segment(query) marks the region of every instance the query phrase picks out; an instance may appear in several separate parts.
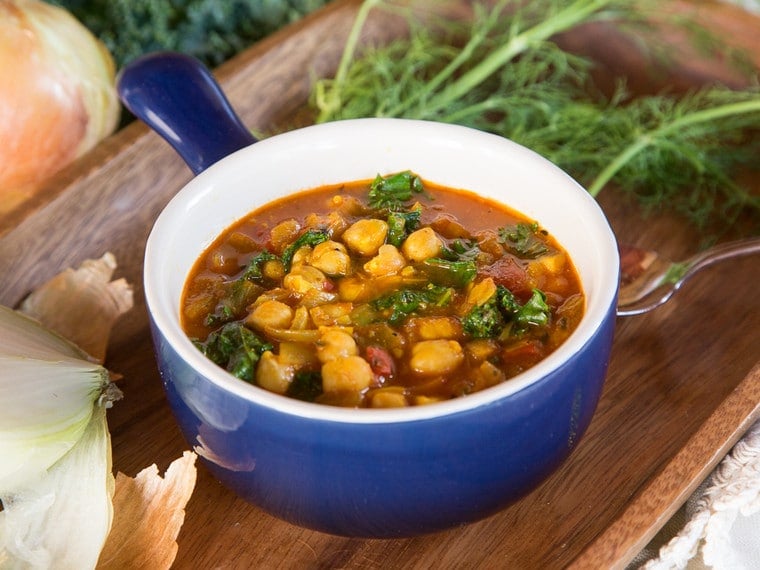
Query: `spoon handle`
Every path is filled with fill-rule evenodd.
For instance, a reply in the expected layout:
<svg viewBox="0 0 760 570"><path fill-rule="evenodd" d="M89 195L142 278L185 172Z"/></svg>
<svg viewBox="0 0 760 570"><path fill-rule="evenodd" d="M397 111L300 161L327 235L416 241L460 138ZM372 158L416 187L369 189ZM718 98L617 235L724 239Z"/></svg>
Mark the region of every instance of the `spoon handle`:
<svg viewBox="0 0 760 570"><path fill-rule="evenodd" d="M176 151L196 175L226 156L257 141L234 111L222 90L208 69L199 60L183 54L171 52L155 52L136 59L123 68L117 78L117 91L126 108L164 138Z"/></svg>
<svg viewBox="0 0 760 570"><path fill-rule="evenodd" d="M736 257L753 254L760 253L760 236L757 236L720 244L695 255L687 262L688 266L682 280L684 280L701 269L717 262Z"/></svg>

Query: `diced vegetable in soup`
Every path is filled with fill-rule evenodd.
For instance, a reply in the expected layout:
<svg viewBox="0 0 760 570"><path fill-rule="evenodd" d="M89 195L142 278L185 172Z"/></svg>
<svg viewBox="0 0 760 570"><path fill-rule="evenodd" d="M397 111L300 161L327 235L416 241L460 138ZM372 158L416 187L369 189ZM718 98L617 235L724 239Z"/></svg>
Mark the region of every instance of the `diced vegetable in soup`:
<svg viewBox="0 0 760 570"><path fill-rule="evenodd" d="M450 189L425 181L409 171L369 180L324 187L270 203L228 228L204 253L191 271L182 300L183 328L206 356L239 378L279 394L324 404L357 407L396 407L429 404L473 393L506 381L545 358L570 335L582 317L585 302L577 273L566 252L539 224L495 202L468 191Z"/></svg>

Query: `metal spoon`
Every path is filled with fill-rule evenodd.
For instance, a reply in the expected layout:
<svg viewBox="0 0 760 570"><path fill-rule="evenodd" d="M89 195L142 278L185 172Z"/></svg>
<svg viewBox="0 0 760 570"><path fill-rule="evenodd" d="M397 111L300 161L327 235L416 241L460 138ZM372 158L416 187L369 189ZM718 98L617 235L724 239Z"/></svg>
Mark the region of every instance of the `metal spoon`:
<svg viewBox="0 0 760 570"><path fill-rule="evenodd" d="M617 309L617 316L630 316L645 313L663 304L670 299L683 284L702 269L723 260L760 252L760 237L752 237L718 245L703 251L681 262L672 262L653 251L641 249L633 246L620 246L621 262L621 275Z"/></svg>

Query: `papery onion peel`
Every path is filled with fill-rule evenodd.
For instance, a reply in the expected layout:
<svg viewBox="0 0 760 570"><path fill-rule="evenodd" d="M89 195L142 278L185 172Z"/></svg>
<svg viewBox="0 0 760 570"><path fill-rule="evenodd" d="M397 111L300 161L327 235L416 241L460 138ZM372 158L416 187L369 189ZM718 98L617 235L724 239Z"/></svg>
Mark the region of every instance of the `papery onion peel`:
<svg viewBox="0 0 760 570"><path fill-rule="evenodd" d="M47 568L81 570L99 568L148 568L162 570L170 568L178 552L177 536L184 520L184 509L196 483L195 453L188 451L170 465L162 479L155 464L141 471L134 479L120 473L114 478L112 471L111 444L105 410L122 395L102 363L105 342L117 318L132 307L132 288L123 280L109 281L117 263L109 252L98 260L86 260L77 270L67 269L37 289L21 305L23 313L0 305L0 569ZM88 348L73 344L71 335Z"/></svg>

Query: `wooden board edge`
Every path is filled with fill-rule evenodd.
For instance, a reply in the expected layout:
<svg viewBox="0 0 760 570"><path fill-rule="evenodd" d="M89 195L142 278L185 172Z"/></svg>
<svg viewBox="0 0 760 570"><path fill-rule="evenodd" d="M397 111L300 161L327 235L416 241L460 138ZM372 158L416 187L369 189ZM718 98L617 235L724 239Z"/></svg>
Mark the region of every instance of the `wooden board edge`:
<svg viewBox="0 0 760 570"><path fill-rule="evenodd" d="M625 568L633 559L661 529L755 422L760 420L760 361L708 418L698 431L694 433L683 447L663 468L655 478L633 498L621 515L588 545L568 568L574 569L593 568ZM704 461L706 453L710 456L708 462Z"/></svg>

